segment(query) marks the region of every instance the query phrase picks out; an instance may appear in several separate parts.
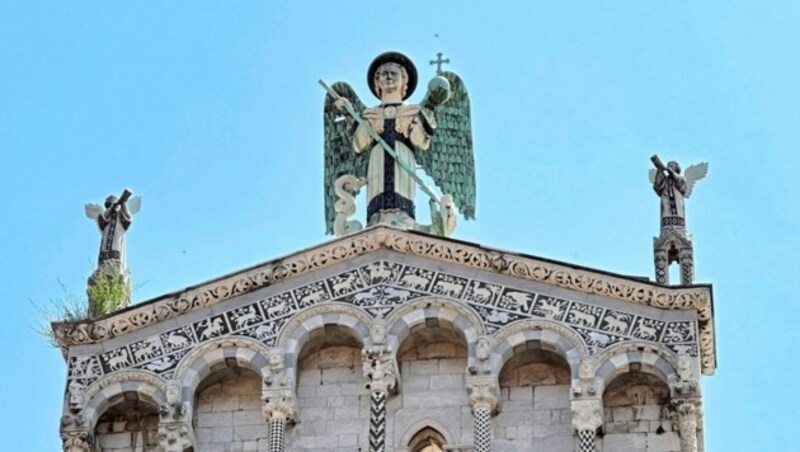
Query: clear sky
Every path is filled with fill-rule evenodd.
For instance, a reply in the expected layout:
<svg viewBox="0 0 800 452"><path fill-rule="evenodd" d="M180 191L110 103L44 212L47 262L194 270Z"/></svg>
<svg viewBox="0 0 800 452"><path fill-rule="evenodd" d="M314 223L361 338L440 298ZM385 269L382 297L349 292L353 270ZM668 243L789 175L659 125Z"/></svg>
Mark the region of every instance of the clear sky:
<svg viewBox="0 0 800 452"><path fill-rule="evenodd" d="M316 79L348 81L370 103L364 72L373 57L384 50L399 49L417 61L422 86L434 73L426 62L442 51L467 84L472 100L478 186L477 221L460 224L456 238L631 275L652 276L652 238L658 231L658 199L647 182L650 154L690 164L709 160L711 169L688 203L688 225L695 238L696 281L714 284L719 369L703 381L707 451L798 451L796 411L799 404L797 333L800 305L793 285L798 275L800 104L800 3L760 1L688 2L463 2L70 2L0 1L0 185L2 260L0 427L5 451L59 451L58 426L66 372L61 355L32 330L41 320L29 300L42 304L63 295L59 280L73 293L81 294L100 240L95 227L83 214L83 206L130 186L145 202L128 235L129 261L140 301L325 241L322 209L322 91Z"/></svg>

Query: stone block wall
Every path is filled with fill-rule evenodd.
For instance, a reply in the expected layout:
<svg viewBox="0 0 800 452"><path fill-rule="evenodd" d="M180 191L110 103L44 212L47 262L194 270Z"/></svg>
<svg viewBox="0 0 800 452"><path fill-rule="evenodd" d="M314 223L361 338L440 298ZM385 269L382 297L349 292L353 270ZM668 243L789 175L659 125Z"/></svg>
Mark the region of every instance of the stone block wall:
<svg viewBox="0 0 800 452"><path fill-rule="evenodd" d="M158 444L158 414L145 414L142 418L132 420L124 414L104 416L98 424L95 430L97 444L100 452L156 452L160 450Z"/></svg>
<svg viewBox="0 0 800 452"><path fill-rule="evenodd" d="M211 384L198 392L195 405L194 426L197 443L197 452L211 452L260 451L268 449L269 428L262 412L261 389L261 380L255 373L238 368L239 375L228 375L220 381Z"/></svg>
<svg viewBox="0 0 800 452"><path fill-rule="evenodd" d="M320 452L333 452L356 451L367 444L367 430L369 422L369 394L366 388L361 365L361 349L347 346L333 346L316 352L301 360L297 391L297 403L300 422L288 428L286 438L286 450L300 450Z"/></svg>

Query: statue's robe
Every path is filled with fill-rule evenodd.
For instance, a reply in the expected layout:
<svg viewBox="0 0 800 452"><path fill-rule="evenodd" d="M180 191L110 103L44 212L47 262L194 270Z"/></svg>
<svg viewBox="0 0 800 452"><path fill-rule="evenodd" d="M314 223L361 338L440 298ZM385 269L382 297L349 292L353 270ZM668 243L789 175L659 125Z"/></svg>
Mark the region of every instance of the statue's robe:
<svg viewBox="0 0 800 452"><path fill-rule="evenodd" d="M664 175L662 171L657 171L654 183L654 189L661 199L661 227L672 226L685 227L685 219L684 198L687 188L686 179L680 176L676 179L672 177Z"/></svg>
<svg viewBox="0 0 800 452"><path fill-rule="evenodd" d="M113 260L119 261L125 267L125 233L130 225L132 218L123 208L117 206L107 210L98 216L97 221L102 234L101 244L98 259L98 265L108 261Z"/></svg>
<svg viewBox="0 0 800 452"><path fill-rule="evenodd" d="M354 135L353 146L356 153L361 153L371 148L367 177L367 218L369 224L375 224L382 213L391 212L405 213L412 221L415 217L415 201L416 183L409 173L369 135L364 126L359 125ZM416 165L414 151L425 151L429 148L431 138L435 130L435 120L431 112L416 105L386 104L364 110L362 116L390 147L394 149L398 157L413 171Z"/></svg>

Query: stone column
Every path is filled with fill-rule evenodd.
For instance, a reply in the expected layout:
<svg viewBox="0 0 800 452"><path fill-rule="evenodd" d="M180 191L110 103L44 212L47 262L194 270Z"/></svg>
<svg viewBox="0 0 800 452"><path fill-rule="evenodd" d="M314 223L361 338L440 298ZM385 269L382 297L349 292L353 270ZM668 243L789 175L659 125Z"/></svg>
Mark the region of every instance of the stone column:
<svg viewBox="0 0 800 452"><path fill-rule="evenodd" d="M602 425L603 419L603 407L600 399L580 399L571 401L572 425L575 431L576 437L576 452L596 452L596 431Z"/></svg>
<svg viewBox="0 0 800 452"><path fill-rule="evenodd" d="M474 419L473 435L474 437L474 452L489 452L491 449L492 437L491 433L492 429L491 421L492 413L497 409L498 403L498 390L495 378L490 376L484 376L480 377L467 377L467 388L469 401L472 408Z"/></svg>
<svg viewBox="0 0 800 452"><path fill-rule="evenodd" d="M658 284L667 285L669 284L668 256L667 251L662 249L656 249L654 252L655 255L654 258L656 281Z"/></svg>
<svg viewBox="0 0 800 452"><path fill-rule="evenodd" d="M362 363L364 375L367 380L366 387L370 393L369 452L384 452L386 447L386 402L389 392L395 388L396 382L395 366L390 356L390 349L380 346L374 346L362 351Z"/></svg>
<svg viewBox="0 0 800 452"><path fill-rule="evenodd" d="M287 423L295 418L294 397L290 391L284 390L273 390L264 392L262 396L264 403L262 409L266 419L269 424L269 452L284 452L285 448L285 432Z"/></svg>
<svg viewBox="0 0 800 452"><path fill-rule="evenodd" d="M693 398L678 398L671 401L674 412L674 417L677 423L681 446L681 452L698 452L698 441L697 434L700 415L700 406L699 399Z"/></svg>
<svg viewBox="0 0 800 452"><path fill-rule="evenodd" d="M681 275L681 285L692 285L694 278L693 251L692 247L681 249L679 260Z"/></svg>

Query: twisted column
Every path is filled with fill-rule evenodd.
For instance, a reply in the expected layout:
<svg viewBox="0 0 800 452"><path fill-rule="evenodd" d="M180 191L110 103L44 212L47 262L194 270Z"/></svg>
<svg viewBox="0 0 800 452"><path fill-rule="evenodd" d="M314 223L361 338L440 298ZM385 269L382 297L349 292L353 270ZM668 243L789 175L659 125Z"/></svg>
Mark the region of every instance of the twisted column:
<svg viewBox="0 0 800 452"><path fill-rule="evenodd" d="M491 421L492 412L498 407L498 391L495 379L489 376L483 376L481 377L467 377L467 388L469 401L472 408L474 422L473 431L475 452L489 452L491 449L492 438L491 433L492 428Z"/></svg>
<svg viewBox="0 0 800 452"><path fill-rule="evenodd" d="M294 397L291 391L284 390L263 391L262 398L264 402L262 410L266 419L269 424L269 452L284 452L285 448L285 433L287 422L294 419L295 415L294 402Z"/></svg>
<svg viewBox="0 0 800 452"><path fill-rule="evenodd" d="M384 452L386 447L386 402L389 391L394 389L396 384L396 374L394 364L390 357L390 349L379 346L376 346L362 350L362 363L364 375L367 380L366 386L370 394L369 452Z"/></svg>
<svg viewBox="0 0 800 452"><path fill-rule="evenodd" d="M571 401L572 425L576 435L576 448L577 452L596 452L596 431L602 425L603 417L603 407L600 399L580 399Z"/></svg>

